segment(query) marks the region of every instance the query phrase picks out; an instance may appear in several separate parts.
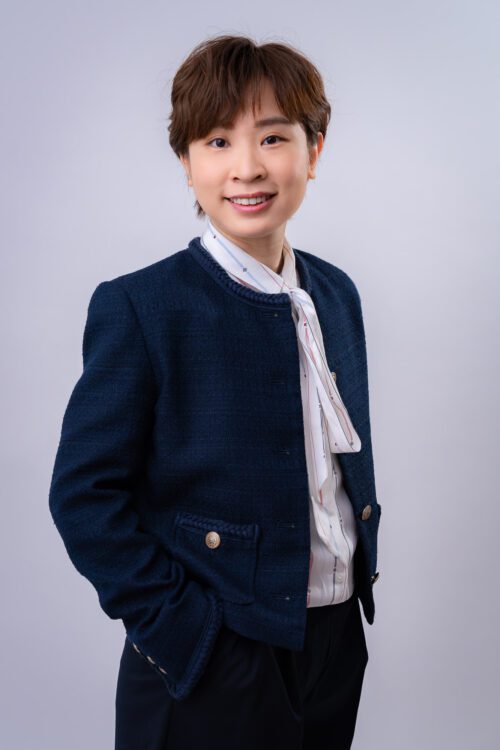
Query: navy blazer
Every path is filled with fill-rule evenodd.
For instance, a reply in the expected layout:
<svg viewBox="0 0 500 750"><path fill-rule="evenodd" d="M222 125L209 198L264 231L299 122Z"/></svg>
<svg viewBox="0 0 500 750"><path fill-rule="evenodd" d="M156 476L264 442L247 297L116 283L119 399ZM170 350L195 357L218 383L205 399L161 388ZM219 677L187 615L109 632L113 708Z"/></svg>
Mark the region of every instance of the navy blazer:
<svg viewBox="0 0 500 750"><path fill-rule="evenodd" d="M128 637L140 655L161 675L171 696L179 700L188 696L204 671L222 623L245 636L298 651L304 644L310 548L309 507L310 498L305 453L298 344L289 295L260 293L234 281L195 236L188 247L146 267L98 284L90 299L83 338L83 372L74 387L65 410L49 493L50 513L75 568L95 586L102 609L111 619L122 619ZM366 347L360 298L352 279L338 267L310 253L293 248L301 284L314 300L323 336L327 360L363 448L357 453L338 454L346 489L354 509L359 535L354 561L356 591L369 624L374 620L373 582L377 579L377 534L381 509L376 496L370 429Z"/></svg>

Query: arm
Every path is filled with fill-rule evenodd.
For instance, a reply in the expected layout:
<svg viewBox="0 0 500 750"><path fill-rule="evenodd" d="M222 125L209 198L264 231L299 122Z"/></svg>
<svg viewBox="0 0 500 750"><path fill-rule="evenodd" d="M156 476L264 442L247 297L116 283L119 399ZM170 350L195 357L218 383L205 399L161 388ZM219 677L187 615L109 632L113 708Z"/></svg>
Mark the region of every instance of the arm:
<svg viewBox="0 0 500 750"><path fill-rule="evenodd" d="M131 503L132 488L140 473L153 423L156 392L153 372L139 322L125 289L116 280L101 282L91 296L83 338L83 371L72 392L64 414L60 440L53 469L48 506L74 567L96 588L101 609L112 619L122 619L127 635L139 652L163 678L171 695L178 699L186 697L200 677L208 660L222 622L222 603L215 592L186 577L183 566L171 558L154 537L140 528L138 516Z"/></svg>

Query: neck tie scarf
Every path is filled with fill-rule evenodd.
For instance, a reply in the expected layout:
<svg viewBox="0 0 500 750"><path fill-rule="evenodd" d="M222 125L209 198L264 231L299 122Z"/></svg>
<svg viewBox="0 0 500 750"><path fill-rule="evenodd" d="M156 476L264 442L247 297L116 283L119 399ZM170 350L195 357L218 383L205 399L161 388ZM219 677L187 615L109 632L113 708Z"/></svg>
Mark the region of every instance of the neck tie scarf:
<svg viewBox="0 0 500 750"><path fill-rule="evenodd" d="M310 413L311 436L315 466L312 494L316 498L320 497L329 469L326 461L331 461L330 453L360 452L361 442L352 424L326 360L322 333L313 301L306 291L299 286L293 250L285 237L283 249L284 259L281 274L278 274L227 238L209 220L201 239L202 244L231 277L258 292L273 293L286 293L291 297L292 313L295 322L306 382L307 402ZM331 541L325 532L320 533L327 546L331 547ZM320 522L317 529L321 530L323 526Z"/></svg>

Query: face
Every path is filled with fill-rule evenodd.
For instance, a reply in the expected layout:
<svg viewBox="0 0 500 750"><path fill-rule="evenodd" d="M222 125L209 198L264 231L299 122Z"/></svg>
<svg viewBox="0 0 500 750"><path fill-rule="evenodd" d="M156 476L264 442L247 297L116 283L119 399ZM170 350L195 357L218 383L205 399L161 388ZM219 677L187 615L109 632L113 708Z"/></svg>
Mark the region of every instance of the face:
<svg viewBox="0 0 500 750"><path fill-rule="evenodd" d="M245 110L240 112L231 129L216 127L205 137L190 143L188 156L181 159L198 201L216 228L241 247L257 257L268 256L272 248L281 250L287 220L297 211L304 197L308 180L314 178L317 160L323 144L323 136L319 132L317 146L308 147L305 132L299 123L271 122L274 118L285 119L276 102L271 85L267 82L263 87L260 105L254 116L248 101ZM240 206L229 200L237 196L246 196L265 192L267 200L262 205Z"/></svg>

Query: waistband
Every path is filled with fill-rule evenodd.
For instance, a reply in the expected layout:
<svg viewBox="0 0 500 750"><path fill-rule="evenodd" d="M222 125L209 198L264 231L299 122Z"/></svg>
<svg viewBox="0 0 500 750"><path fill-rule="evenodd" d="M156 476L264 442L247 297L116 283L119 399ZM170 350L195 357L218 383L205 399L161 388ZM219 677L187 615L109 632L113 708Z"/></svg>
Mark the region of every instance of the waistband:
<svg viewBox="0 0 500 750"><path fill-rule="evenodd" d="M332 617L344 610L349 609L354 604L357 597L356 592L353 592L349 598L343 602L319 606L307 607L307 622L313 622L325 618Z"/></svg>

